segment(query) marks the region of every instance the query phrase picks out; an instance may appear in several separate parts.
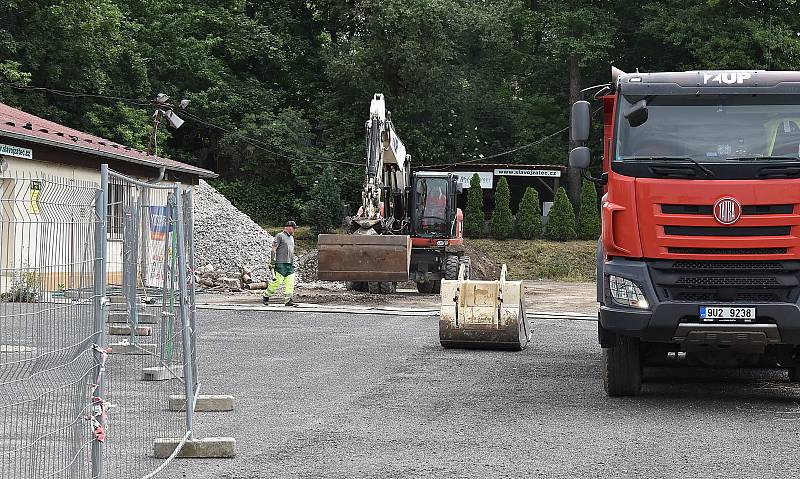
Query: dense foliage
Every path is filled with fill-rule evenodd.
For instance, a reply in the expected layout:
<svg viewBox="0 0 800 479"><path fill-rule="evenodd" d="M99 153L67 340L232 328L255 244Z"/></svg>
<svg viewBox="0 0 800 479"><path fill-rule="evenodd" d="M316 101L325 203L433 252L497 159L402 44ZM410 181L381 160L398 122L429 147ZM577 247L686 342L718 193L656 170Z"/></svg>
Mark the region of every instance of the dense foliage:
<svg viewBox="0 0 800 479"><path fill-rule="evenodd" d="M517 233L520 238L525 239L530 239L539 238L542 233L542 215L539 200L538 192L532 187L528 187L525 191L523 198L519 206L516 218Z"/></svg>
<svg viewBox="0 0 800 479"><path fill-rule="evenodd" d="M467 194L467 205L464 214L464 235L471 238L478 238L483 236L485 227L485 215L483 209L483 194L479 176L476 172L470 180L470 187Z"/></svg>
<svg viewBox="0 0 800 479"><path fill-rule="evenodd" d="M335 176L331 168L327 168L322 173L319 179L313 186L310 193L310 199L305 206L305 217L316 233L328 233L341 225L343 216L342 211L343 206L339 187Z"/></svg>
<svg viewBox="0 0 800 479"><path fill-rule="evenodd" d="M584 181L582 187L580 209L578 215L577 233L578 239L587 240L597 239L600 234L601 224L597 201L597 190L595 184L588 181Z"/></svg>
<svg viewBox="0 0 800 479"><path fill-rule="evenodd" d="M558 190L555 200L548 214L548 219L544 233L544 237L548 239L560 241L574 240L577 236L576 231L576 220L573 207L567 196L565 189L563 187Z"/></svg>
<svg viewBox="0 0 800 479"><path fill-rule="evenodd" d="M358 205L364 167L331 162L363 163L363 127L372 93L384 92L397 130L417 165L461 161L495 154L524 145L533 145L493 159L505 163L565 164L568 145L567 131L541 142L535 142L567 125L569 100L579 98L580 88L609 81L609 63L629 71L740 68L796 69L800 63L800 17L796 0L645 0L638 2L571 0L393 0L378 2L324 0L309 2L290 0L4 0L0 8L0 100L44 117L141 148L146 147L152 111L147 104L14 88L10 84L148 100L160 92L191 100L187 121L183 129L161 133L160 146L170 156L218 171L223 191L239 191L232 199L261 221L282 220L288 210L305 203L323 165L332 167L347 201ZM566 182L573 203L579 203L580 178L571 171Z"/></svg>
<svg viewBox="0 0 800 479"><path fill-rule="evenodd" d="M514 219L512 211L510 207L510 192L508 183L505 177L500 177L495 188L495 193L494 198L495 208L492 214L490 222L491 236L497 239L506 239L512 236L514 224Z"/></svg>

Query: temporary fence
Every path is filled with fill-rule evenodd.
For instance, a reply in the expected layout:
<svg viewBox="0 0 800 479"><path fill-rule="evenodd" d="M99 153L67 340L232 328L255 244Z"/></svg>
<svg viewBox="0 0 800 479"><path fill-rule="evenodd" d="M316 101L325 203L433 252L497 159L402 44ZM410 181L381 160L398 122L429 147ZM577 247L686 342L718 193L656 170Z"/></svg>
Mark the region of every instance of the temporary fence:
<svg viewBox="0 0 800 479"><path fill-rule="evenodd" d="M158 438L191 439L195 398L199 388L195 342L192 207L192 190L175 183L148 183L113 172L103 165L100 184L48 176L0 178L0 477L127 478L146 477L161 470L171 459L154 458L154 441Z"/></svg>

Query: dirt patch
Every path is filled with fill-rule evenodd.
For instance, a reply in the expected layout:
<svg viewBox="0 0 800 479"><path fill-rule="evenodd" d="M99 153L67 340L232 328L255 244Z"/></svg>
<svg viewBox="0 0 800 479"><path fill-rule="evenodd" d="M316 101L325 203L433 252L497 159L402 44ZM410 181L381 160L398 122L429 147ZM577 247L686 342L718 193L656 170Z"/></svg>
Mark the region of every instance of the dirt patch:
<svg viewBox="0 0 800 479"><path fill-rule="evenodd" d="M496 260L483 250L471 241L465 240L464 248L465 252L471 259L471 269L470 276L472 279L487 280L492 280L499 279L502 264Z"/></svg>

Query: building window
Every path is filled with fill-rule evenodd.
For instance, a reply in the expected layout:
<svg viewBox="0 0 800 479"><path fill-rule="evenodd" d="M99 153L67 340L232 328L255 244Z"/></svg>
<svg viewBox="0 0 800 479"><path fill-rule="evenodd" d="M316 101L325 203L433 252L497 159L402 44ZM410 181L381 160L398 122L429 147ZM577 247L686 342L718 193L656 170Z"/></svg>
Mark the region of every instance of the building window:
<svg viewBox="0 0 800 479"><path fill-rule="evenodd" d="M107 230L109 239L122 239L123 235L123 220L124 194L124 185L110 183L108 186L108 196L107 200L108 204Z"/></svg>

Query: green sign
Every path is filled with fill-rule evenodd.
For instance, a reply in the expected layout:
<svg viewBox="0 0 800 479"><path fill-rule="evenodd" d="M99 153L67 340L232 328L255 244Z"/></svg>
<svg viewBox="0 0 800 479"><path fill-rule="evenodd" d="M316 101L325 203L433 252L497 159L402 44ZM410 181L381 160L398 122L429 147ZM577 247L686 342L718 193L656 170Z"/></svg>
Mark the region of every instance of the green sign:
<svg viewBox="0 0 800 479"><path fill-rule="evenodd" d="M33 159L33 150L10 145L0 144L0 156L6 156L27 159Z"/></svg>

